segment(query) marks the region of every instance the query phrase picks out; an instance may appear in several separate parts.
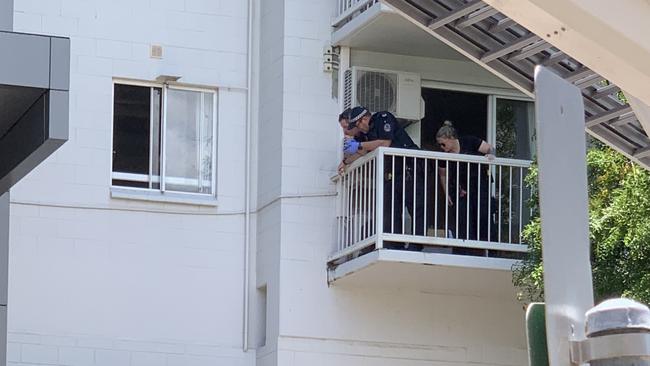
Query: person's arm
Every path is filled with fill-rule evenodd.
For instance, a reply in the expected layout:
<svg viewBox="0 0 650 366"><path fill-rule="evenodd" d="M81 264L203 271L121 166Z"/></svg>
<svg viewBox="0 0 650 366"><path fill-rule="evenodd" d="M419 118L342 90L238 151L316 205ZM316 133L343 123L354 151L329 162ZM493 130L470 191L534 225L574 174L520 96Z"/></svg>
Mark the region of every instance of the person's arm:
<svg viewBox="0 0 650 366"><path fill-rule="evenodd" d="M356 152L356 153L348 155L349 156L344 157L343 162L344 164L348 165L365 155L367 152L364 150L360 150Z"/></svg>
<svg viewBox="0 0 650 366"><path fill-rule="evenodd" d="M345 171L346 166L352 163L366 154L368 152L365 150L358 150L356 153L345 156L339 165L337 170L339 174L343 174Z"/></svg>
<svg viewBox="0 0 650 366"><path fill-rule="evenodd" d="M438 168L438 172L440 179L440 184L442 185L444 194L447 198L447 204L450 206L454 205L450 195L447 192L447 185L445 184L447 175L446 168L442 168L440 167Z"/></svg>
<svg viewBox="0 0 650 366"><path fill-rule="evenodd" d="M490 160L494 159L495 155L496 155L496 151L495 147L491 145L484 141L481 141L481 143L478 149L478 151L486 155Z"/></svg>
<svg viewBox="0 0 650 366"><path fill-rule="evenodd" d="M385 140L381 139L383 140L378 140L361 142L361 146L362 150L366 152L370 152L373 151L379 147L389 147L391 144L391 140Z"/></svg>

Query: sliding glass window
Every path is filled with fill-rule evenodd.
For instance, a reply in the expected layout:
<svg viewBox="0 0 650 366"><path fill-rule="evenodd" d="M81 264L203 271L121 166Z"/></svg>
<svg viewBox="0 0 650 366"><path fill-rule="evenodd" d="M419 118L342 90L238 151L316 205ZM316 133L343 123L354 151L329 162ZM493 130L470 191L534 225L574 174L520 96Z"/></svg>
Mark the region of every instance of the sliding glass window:
<svg viewBox="0 0 650 366"><path fill-rule="evenodd" d="M114 87L112 186L205 195L214 195L215 180L216 122L216 95L214 91L163 85L157 86L136 85L116 83Z"/></svg>

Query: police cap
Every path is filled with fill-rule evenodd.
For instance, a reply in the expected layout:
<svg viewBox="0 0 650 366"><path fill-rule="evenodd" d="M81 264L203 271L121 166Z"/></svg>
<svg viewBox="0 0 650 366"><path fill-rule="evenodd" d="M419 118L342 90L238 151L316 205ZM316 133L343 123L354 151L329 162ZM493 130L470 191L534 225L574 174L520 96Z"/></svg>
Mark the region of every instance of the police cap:
<svg viewBox="0 0 650 366"><path fill-rule="evenodd" d="M351 118L351 113L352 109L351 108L347 108L339 115L339 119L338 120L340 121L344 119L348 120L348 122Z"/></svg>
<svg viewBox="0 0 650 366"><path fill-rule="evenodd" d="M361 106L357 106L351 109L350 117L350 122L356 122L362 118L364 116L369 113L367 108Z"/></svg>

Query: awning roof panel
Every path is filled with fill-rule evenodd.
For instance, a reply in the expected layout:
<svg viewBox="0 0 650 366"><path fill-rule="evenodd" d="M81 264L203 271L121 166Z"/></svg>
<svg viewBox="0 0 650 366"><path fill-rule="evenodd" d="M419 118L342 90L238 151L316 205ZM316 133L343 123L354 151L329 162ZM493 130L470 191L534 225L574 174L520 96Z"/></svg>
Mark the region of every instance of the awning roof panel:
<svg viewBox="0 0 650 366"><path fill-rule="evenodd" d="M584 100L586 127L588 133L621 152L650 170L650 141L630 107L619 99L620 88L610 83L597 73L544 40L551 35L541 35L535 34L482 1L478 0L463 1L459 0L382 0L408 19L429 33L494 73L515 87L532 96L533 90L534 67L542 64L581 89Z"/></svg>

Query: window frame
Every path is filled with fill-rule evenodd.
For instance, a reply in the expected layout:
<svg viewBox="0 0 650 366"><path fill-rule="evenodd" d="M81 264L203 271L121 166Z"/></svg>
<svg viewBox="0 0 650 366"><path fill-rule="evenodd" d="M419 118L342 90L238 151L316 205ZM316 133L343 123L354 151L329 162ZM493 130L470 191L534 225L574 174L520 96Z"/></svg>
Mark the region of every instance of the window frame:
<svg viewBox="0 0 650 366"><path fill-rule="evenodd" d="M487 124L486 142L494 146L496 142L496 104L498 99L504 99L531 102L534 110L535 103L535 99L526 95L515 89L508 89L497 87L482 86L462 83L445 82L426 79L421 79L421 88L426 88L453 91L482 94L488 98L487 103L487 114L486 118ZM533 113L533 118L537 117Z"/></svg>
<svg viewBox="0 0 650 366"><path fill-rule="evenodd" d="M488 139L488 143L496 147L496 140L497 118L497 104L499 99L527 102L533 103L528 107L532 109L533 126L537 127L536 126L535 104L535 100L526 96L518 95L517 96L500 94L490 94L488 97L488 112L489 116L488 121L488 133L487 135Z"/></svg>
<svg viewBox="0 0 650 366"><path fill-rule="evenodd" d="M113 78L111 86L110 169L109 184L111 197L115 198L202 205L217 206L217 186L218 176L217 172L218 148L219 143L218 134L218 88L205 86L172 82L167 83L119 78ZM172 191L165 189L166 156L166 142L165 137L167 121L167 94L170 89L207 93L212 95L212 133L213 137L211 167L211 193ZM150 115L149 156L149 170L148 175L113 171L115 95L115 85L124 85L144 87L149 88L152 96L155 88L159 88L161 92L160 105L160 144L159 173L157 180L153 174L153 139L154 113ZM149 187L145 188L114 185L113 180L117 177L136 182L149 182ZM153 111L154 101L151 97L150 106L150 112ZM159 188L152 187L152 183L159 183Z"/></svg>
<svg viewBox="0 0 650 366"><path fill-rule="evenodd" d="M468 84L443 82L432 80L422 79L421 84L421 88L426 88L442 90L463 92L479 94L483 94L487 98L486 125L487 131L486 142L496 147L497 101L499 99L504 99L531 102L533 110L533 119L538 118L534 115L535 99L526 95L515 89L505 89L494 87L481 86ZM490 189L492 195L496 192L495 182L492 182ZM496 174L493 170L491 174Z"/></svg>

